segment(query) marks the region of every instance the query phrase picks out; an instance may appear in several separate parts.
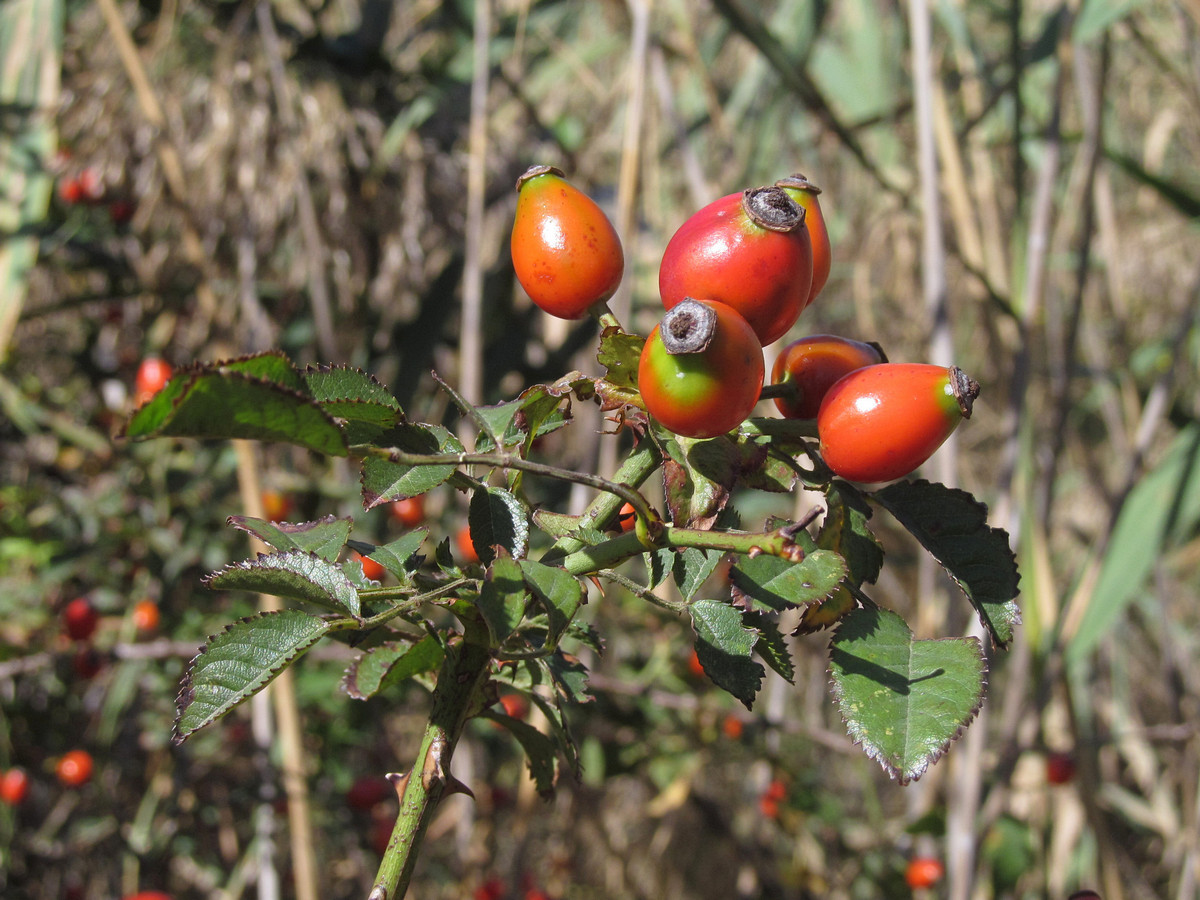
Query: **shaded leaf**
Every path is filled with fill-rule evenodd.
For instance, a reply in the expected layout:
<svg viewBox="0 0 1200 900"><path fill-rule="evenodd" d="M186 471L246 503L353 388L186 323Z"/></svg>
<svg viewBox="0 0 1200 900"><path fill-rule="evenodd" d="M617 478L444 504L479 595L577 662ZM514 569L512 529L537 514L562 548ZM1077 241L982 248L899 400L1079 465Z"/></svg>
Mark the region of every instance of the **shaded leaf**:
<svg viewBox="0 0 1200 900"><path fill-rule="evenodd" d="M518 558L525 556L528 550L529 528L526 509L520 501L510 492L501 488L489 487L475 491L472 495L468 512L471 541L480 560L485 564L495 557L494 545L499 545L512 556Z"/></svg>
<svg viewBox="0 0 1200 900"><path fill-rule="evenodd" d="M778 674L790 683L794 683L795 671L787 641L779 628L777 619L774 615L758 612L743 613L743 623L758 632L759 638L754 647L755 653L761 658Z"/></svg>
<svg viewBox="0 0 1200 900"><path fill-rule="evenodd" d="M852 738L893 777L904 783L917 779L944 754L949 745L974 718L982 704L986 682L986 668L980 643L974 638L915 641L905 621L893 612L874 609L858 609L844 617L831 642L830 665L835 699Z"/></svg>
<svg viewBox="0 0 1200 900"><path fill-rule="evenodd" d="M693 548L684 548L673 555L672 575L684 600L691 600L720 564L724 551Z"/></svg>
<svg viewBox="0 0 1200 900"><path fill-rule="evenodd" d="M490 631L495 646L501 644L514 633L523 618L528 596L520 565L508 556L500 555L488 568L478 599L478 608Z"/></svg>
<svg viewBox="0 0 1200 900"><path fill-rule="evenodd" d="M364 507L370 509L387 502L420 495L442 484L453 476L457 467L453 464L423 465L409 465L369 456L363 461L361 481ZM450 432L440 425L402 424L382 435L377 441L380 446L397 448L405 452L432 455L464 452L463 444Z"/></svg>
<svg viewBox="0 0 1200 900"><path fill-rule="evenodd" d="M829 596L846 575L846 563L838 554L828 550L817 550L810 553L799 563L791 563L778 557L765 554L755 557L742 557L731 570L734 603L742 608L776 612L815 603Z"/></svg>
<svg viewBox="0 0 1200 900"><path fill-rule="evenodd" d="M588 672L586 666L575 656L557 650L552 655L540 661L550 677L557 696L562 703L578 704L591 702L593 699L588 692L587 678Z"/></svg>
<svg viewBox="0 0 1200 900"><path fill-rule="evenodd" d="M489 709L482 712L481 716L499 724L510 731L524 750L531 775L539 793L544 799L553 796L557 773L557 758L555 742L549 737L527 723L494 710Z"/></svg>
<svg viewBox="0 0 1200 900"><path fill-rule="evenodd" d="M696 638L695 649L705 673L718 685L744 704L749 710L760 687L765 669L751 658L758 639L758 632L744 626L741 612L729 604L714 600L699 600L689 606Z"/></svg>
<svg viewBox="0 0 1200 900"><path fill-rule="evenodd" d="M253 535L278 551L298 550L313 553L329 562L335 560L348 539L354 522L349 518L336 518L331 515L315 521L304 523L274 523L250 517L240 516L229 517L227 522L234 527Z"/></svg>
<svg viewBox="0 0 1200 900"><path fill-rule="evenodd" d="M436 671L441 664L445 654L442 646L434 636L427 635L415 643L387 642L363 652L349 667L343 677L342 688L352 699L365 700L386 688L423 673Z"/></svg>
<svg viewBox="0 0 1200 900"><path fill-rule="evenodd" d="M875 581L883 565L883 549L867 525L873 511L854 487L835 479L827 496L827 509L824 522L817 543L819 547L839 553L846 562L851 583L856 587Z"/></svg>
<svg viewBox="0 0 1200 900"><path fill-rule="evenodd" d="M925 548L946 570L967 596L995 643L1003 647L1012 640L1014 626L1020 623L1020 611L1015 601L1019 588L1019 574L1007 532L987 525L987 507L965 491L922 480L897 482L872 494Z"/></svg>
<svg viewBox="0 0 1200 900"><path fill-rule="evenodd" d="M843 583L835 589L830 596L806 607L794 634L810 634L828 627L835 623L856 606L856 600L848 588Z"/></svg>
<svg viewBox="0 0 1200 900"><path fill-rule="evenodd" d="M407 581L412 558L422 546L429 533L429 529L422 527L408 531L399 538L387 544L375 547L370 551L369 555L402 581Z"/></svg>
<svg viewBox="0 0 1200 900"><path fill-rule="evenodd" d="M245 590L308 602L339 614L359 618L360 609L358 592L339 566L325 560L315 554L298 550L259 556L255 559L227 566L203 579L210 588L224 590Z"/></svg>
<svg viewBox="0 0 1200 900"><path fill-rule="evenodd" d="M241 439L291 443L328 455L345 457L348 451L343 434L330 416L307 393L307 388L286 358L273 353L229 362L196 366L179 371L162 391L135 412L125 430L125 436L138 440L161 436L186 437L202 439Z"/></svg>
<svg viewBox="0 0 1200 900"><path fill-rule="evenodd" d="M547 565L527 559L521 559L519 565L527 585L546 611L549 625L548 634L548 648L556 647L562 635L574 618L584 599L584 591L580 582L563 568Z"/></svg>
<svg viewBox="0 0 1200 900"><path fill-rule="evenodd" d="M329 622L299 610L282 610L264 613L232 624L222 633L212 637L190 664L185 674L177 701L178 714L174 726L173 741L178 744L195 732L214 721L265 686L285 668L296 660L329 630Z"/></svg>

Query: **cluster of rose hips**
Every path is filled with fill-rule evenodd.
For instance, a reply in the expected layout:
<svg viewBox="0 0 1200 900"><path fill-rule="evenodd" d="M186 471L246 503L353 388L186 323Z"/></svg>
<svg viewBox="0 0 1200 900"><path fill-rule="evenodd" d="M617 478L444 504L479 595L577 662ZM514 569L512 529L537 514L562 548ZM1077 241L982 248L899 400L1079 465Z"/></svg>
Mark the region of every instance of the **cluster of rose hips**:
<svg viewBox="0 0 1200 900"><path fill-rule="evenodd" d="M648 414L671 432L689 438L712 438L735 429L767 395L785 418L815 420L823 460L835 474L860 483L900 478L920 466L969 414L980 387L958 368L888 362L879 346L830 335L813 335L786 346L773 367L773 384L764 391L763 348L784 336L824 287L830 271L831 249L816 186L799 174L769 185L724 196L693 214L668 241L659 270L659 291L666 313L644 344L638 368L638 388ZM533 166L519 179L517 209L510 242L516 277L536 305L556 317L576 319L602 308L621 282L625 262L619 237L602 209L551 166Z"/></svg>

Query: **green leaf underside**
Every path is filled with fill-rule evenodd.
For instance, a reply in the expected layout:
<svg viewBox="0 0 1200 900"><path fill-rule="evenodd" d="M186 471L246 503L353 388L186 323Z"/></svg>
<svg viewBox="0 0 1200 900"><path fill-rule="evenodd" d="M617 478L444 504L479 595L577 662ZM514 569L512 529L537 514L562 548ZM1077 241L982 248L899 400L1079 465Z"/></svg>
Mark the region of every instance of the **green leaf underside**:
<svg viewBox="0 0 1200 900"><path fill-rule="evenodd" d="M577 658L559 650L550 656L543 659L541 664L550 676L556 697L560 703L579 704L591 702L594 698L588 693L587 674L587 667Z"/></svg>
<svg viewBox="0 0 1200 900"><path fill-rule="evenodd" d="M212 637L190 664L183 680L177 703L178 715L175 723L173 740L177 744L223 715L264 687L285 668L296 660L329 631L331 625L323 619L298 610L282 610L260 614L230 625L224 632Z"/></svg>
<svg viewBox="0 0 1200 900"><path fill-rule="evenodd" d="M574 618L584 599L583 587L577 579L562 568L543 564L532 560L524 559L518 563L526 584L545 610L548 618L549 628L548 641L550 647L557 646L559 640Z"/></svg>
<svg viewBox="0 0 1200 900"><path fill-rule="evenodd" d="M492 545L500 545L513 557L522 557L528 552L529 528L525 508L513 494L504 489L490 487L473 492L468 511L468 518L472 543L477 554L482 562L487 563L495 557Z"/></svg>
<svg viewBox="0 0 1200 900"><path fill-rule="evenodd" d="M359 596L356 589L339 567L312 553L300 551L290 551L262 556L229 566L207 577L204 582L211 588L223 590L244 590L304 601L339 614L358 618L360 614Z"/></svg>
<svg viewBox="0 0 1200 900"><path fill-rule="evenodd" d="M477 605L491 633L495 645L501 644L515 632L523 617L528 599L528 595L520 566L516 561L503 555L490 566L480 592Z"/></svg>
<svg viewBox="0 0 1200 900"><path fill-rule="evenodd" d="M995 643L1003 648L1012 640L1015 626L1020 623L1020 612L1015 600L1019 590L1019 574L1007 531L986 524L987 508L967 492L922 480L898 482L873 493L873 497L895 517L947 571L968 598Z"/></svg>
<svg viewBox="0 0 1200 900"><path fill-rule="evenodd" d="M369 457L363 461L361 482L364 507L370 509L386 502L423 494L447 481L457 469L453 464L421 466L395 463L375 457ZM428 454L461 453L465 449L456 437L441 425L401 424L376 439L379 446L396 448L405 452Z"/></svg>
<svg viewBox="0 0 1200 900"><path fill-rule="evenodd" d="M856 609L843 618L830 645L830 667L834 696L851 737L894 778L903 784L919 778L946 750L977 713L982 704L987 674L980 643L973 638L915 641L905 621L894 612L872 609Z"/></svg>
<svg viewBox="0 0 1200 900"><path fill-rule="evenodd" d="M384 689L420 674L437 670L444 657L444 649L433 635L427 635L415 643L388 642L366 651L348 667L342 682L343 689L352 699L365 700Z"/></svg>
<svg viewBox="0 0 1200 900"><path fill-rule="evenodd" d="M303 382L296 376L296 384L282 384L248 373L247 369L278 369L281 363L277 358L259 357L251 360L255 366L243 366L233 363L212 367L203 366L182 371L155 397L136 412L126 428L126 436L135 439L165 436L205 439L243 439L295 444L327 455L346 456L348 452L343 434L330 416L307 395ZM283 372L272 371L272 377Z"/></svg>
<svg viewBox="0 0 1200 900"><path fill-rule="evenodd" d="M736 478L735 451L730 440L723 436L715 439L697 440L677 437L667 442L668 455L663 461L663 472L665 499L673 522L691 528L707 529L712 527L717 517L727 504Z"/></svg>
<svg viewBox="0 0 1200 900"><path fill-rule="evenodd" d="M329 562L335 560L349 537L353 526L353 520L349 518L336 518L331 515L315 521L304 523L277 523L249 517L233 516L226 521L234 527L251 534L278 551L296 550L313 553Z"/></svg>
<svg viewBox="0 0 1200 900"><path fill-rule="evenodd" d="M766 670L751 658L758 639L758 632L744 626L741 612L730 605L716 600L698 600L689 607L696 636L695 649L703 669L712 680L750 709L761 684Z"/></svg>
<svg viewBox="0 0 1200 900"><path fill-rule="evenodd" d="M742 557L731 571L734 601L737 605L745 608L776 612L817 602L830 595L846 575L846 563L838 554L828 550L817 550L810 553L799 563L791 563L778 557L763 554L754 558Z"/></svg>

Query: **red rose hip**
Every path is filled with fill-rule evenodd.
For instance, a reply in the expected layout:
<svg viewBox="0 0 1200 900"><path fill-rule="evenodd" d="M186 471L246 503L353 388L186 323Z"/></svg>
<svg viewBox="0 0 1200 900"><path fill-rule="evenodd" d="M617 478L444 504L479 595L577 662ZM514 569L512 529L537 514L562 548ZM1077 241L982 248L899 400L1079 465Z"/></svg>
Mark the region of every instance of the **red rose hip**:
<svg viewBox="0 0 1200 900"><path fill-rule="evenodd" d="M772 186L726 195L695 213L677 231L667 245L659 270L659 289L664 307L669 310L688 297L730 305L746 319L764 347L783 336L796 321L809 297L812 281L813 249L805 221L805 211L780 188Z"/></svg>
<svg viewBox="0 0 1200 900"><path fill-rule="evenodd" d="M614 294L623 276L624 260L620 239L606 215L591 198L568 183L560 170L547 166L533 166L518 180L518 202L511 238L512 261L517 279L535 304L549 314L566 319L583 318L594 304L606 300Z"/></svg>
<svg viewBox="0 0 1200 900"><path fill-rule="evenodd" d="M826 284L831 269L832 251L824 216L819 201L820 188L810 182L804 175L795 174L776 182L776 186L782 188L794 201L805 209L805 222L810 238L813 254L813 272L811 288L805 306L809 306Z"/></svg>
<svg viewBox="0 0 1200 900"><path fill-rule="evenodd" d="M688 300L670 309L644 344L639 363L638 386L647 411L668 430L688 438L712 438L732 430L748 416L759 400L765 371L760 343L747 322L732 308L722 303Z"/></svg>
<svg viewBox="0 0 1200 900"><path fill-rule="evenodd" d="M776 385L785 384L791 388L786 395L776 396L774 401L782 416L791 419L814 419L825 395L831 386L848 373L860 368L885 362L886 358L878 345L860 342L831 335L817 334L789 343L775 360L772 372L772 383Z"/></svg>
<svg viewBox="0 0 1200 900"><path fill-rule="evenodd" d="M962 419L970 417L973 401L978 395L980 386L956 367L946 368L934 365L885 363L854 370L835 383L826 394L816 417L821 456L834 473L853 482L877 482L893 480L909 474L928 459L952 433Z"/></svg>

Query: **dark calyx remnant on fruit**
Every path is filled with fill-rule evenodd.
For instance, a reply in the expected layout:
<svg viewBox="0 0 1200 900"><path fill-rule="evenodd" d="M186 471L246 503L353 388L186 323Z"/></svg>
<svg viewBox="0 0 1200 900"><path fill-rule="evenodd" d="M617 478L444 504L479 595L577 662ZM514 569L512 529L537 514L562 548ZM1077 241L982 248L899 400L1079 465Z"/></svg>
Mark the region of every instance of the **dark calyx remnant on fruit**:
<svg viewBox="0 0 1200 900"><path fill-rule="evenodd" d="M565 178L565 173L557 167L548 165L532 165L518 178L516 185L518 192L525 183L535 177L545 174L551 174L561 178Z"/></svg>
<svg viewBox="0 0 1200 900"><path fill-rule="evenodd" d="M748 189L743 193L742 205L748 216L760 227L774 232L787 233L804 226L806 211L780 187L772 185L763 187Z"/></svg>
<svg viewBox="0 0 1200 900"><path fill-rule="evenodd" d="M805 191L809 193L816 194L822 193L822 189L813 183L804 175L799 173L796 173L780 179L775 182L776 187Z"/></svg>
<svg viewBox="0 0 1200 900"><path fill-rule="evenodd" d="M671 355L702 352L707 349L715 333L717 318L716 312L709 306L690 298L685 298L665 314L660 325L660 335L664 348Z"/></svg>
<svg viewBox="0 0 1200 900"><path fill-rule="evenodd" d="M953 365L950 369L950 381L952 390L963 418L967 419L971 417L974 400L980 395L980 386L978 382L967 376L963 370Z"/></svg>

